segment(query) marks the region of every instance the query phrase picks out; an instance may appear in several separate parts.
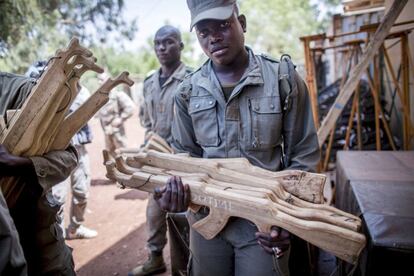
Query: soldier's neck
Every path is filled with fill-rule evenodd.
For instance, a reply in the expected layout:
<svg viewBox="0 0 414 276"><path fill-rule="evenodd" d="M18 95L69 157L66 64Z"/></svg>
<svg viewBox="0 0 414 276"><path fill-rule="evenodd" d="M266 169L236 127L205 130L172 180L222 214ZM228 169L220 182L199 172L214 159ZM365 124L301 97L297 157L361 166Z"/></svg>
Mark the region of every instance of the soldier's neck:
<svg viewBox="0 0 414 276"><path fill-rule="evenodd" d="M249 63L249 59L246 51L245 54L240 56L234 60L234 61L229 64L224 65L216 64L213 63L213 68L221 84L224 85L237 83L241 78L248 67Z"/></svg>
<svg viewBox="0 0 414 276"><path fill-rule="evenodd" d="M175 71L181 64L181 61L179 60L175 62L174 63L161 65L160 73L160 77L165 78L166 78L172 75Z"/></svg>

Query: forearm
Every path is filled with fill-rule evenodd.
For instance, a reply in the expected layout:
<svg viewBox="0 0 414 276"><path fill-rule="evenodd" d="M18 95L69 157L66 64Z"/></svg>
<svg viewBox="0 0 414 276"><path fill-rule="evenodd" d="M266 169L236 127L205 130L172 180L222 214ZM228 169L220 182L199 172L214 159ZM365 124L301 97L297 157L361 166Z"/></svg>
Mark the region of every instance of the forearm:
<svg viewBox="0 0 414 276"><path fill-rule="evenodd" d="M30 157L34 167L38 183L43 188L43 192L45 192L55 185L61 182L70 176L72 172L76 167L78 163L78 156L76 150L73 146L69 146L66 150L52 151L42 156L36 156Z"/></svg>

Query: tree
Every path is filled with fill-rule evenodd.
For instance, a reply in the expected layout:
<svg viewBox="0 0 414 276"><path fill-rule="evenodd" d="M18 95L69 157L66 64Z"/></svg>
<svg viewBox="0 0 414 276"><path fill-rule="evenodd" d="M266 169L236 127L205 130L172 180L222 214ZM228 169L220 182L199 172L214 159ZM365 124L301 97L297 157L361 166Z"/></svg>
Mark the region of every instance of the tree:
<svg viewBox="0 0 414 276"><path fill-rule="evenodd" d="M303 46L299 39L300 36L307 35L322 31L323 23L323 19L319 18L318 3L335 5L338 0L320 0L314 4L310 4L313 1L305 0L288 1L282 0L270 0L266 1L260 0L241 0L241 12L245 14L247 18L247 29L246 40L247 44L253 46L254 49L261 51L275 57L279 57L282 53L287 53L291 55L295 62L302 63L304 59L303 54Z"/></svg>
<svg viewBox="0 0 414 276"><path fill-rule="evenodd" d="M44 58L49 55L51 50L64 47L72 36L77 36L83 45L88 47L109 41L113 43L121 43L121 38L132 39L137 29L135 21L129 23L125 22L122 16L122 10L124 6L123 0L95 0L91 1L81 0L54 0L50 1L42 0L0 0L1 15L0 20L0 56L4 59L0 61L0 67L21 73L37 58Z"/></svg>

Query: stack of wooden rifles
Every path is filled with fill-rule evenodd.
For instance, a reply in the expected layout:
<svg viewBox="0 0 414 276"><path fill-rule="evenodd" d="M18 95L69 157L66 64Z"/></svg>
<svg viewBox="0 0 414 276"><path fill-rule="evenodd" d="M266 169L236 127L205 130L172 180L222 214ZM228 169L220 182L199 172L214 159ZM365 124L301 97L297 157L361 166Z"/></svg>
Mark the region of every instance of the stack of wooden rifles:
<svg viewBox="0 0 414 276"><path fill-rule="evenodd" d="M358 232L361 226L361 220L357 217L330 206L323 204L323 189L326 179L325 175L295 170L288 170L277 172L270 171L251 165L245 158L217 159L209 159L195 158L181 154L175 154L165 141L155 134L150 134L144 147L139 150L126 149L117 151L115 160L104 150L104 157L107 170L107 177L126 187L138 189L149 192L153 192L155 188L164 186L168 178L173 175L181 176L184 184L189 184L191 192L191 203L201 206L208 206L210 211L208 216L191 226L207 239L215 237L225 226L229 218L233 216L247 219L255 223L260 231L269 232L271 227L275 225L283 228L316 246L330 252L345 261L355 264L366 242L365 236Z"/></svg>
<svg viewBox="0 0 414 276"><path fill-rule="evenodd" d="M6 118L0 117L1 130L0 141L12 154L25 157L41 155L53 150L64 150L69 144L71 139L92 117L109 99L108 93L116 86L122 83L132 86L134 82L128 77L129 73L124 72L114 79L107 79L89 98L79 109L68 115L69 109L78 92L77 84L84 73L89 70L99 73L104 73L103 69L96 64L96 59L91 51L80 45L78 39L73 38L66 49L57 51L55 55L49 62L46 69L23 104L19 109L7 111ZM10 209L14 205L25 185L16 177L0 178L0 186Z"/></svg>

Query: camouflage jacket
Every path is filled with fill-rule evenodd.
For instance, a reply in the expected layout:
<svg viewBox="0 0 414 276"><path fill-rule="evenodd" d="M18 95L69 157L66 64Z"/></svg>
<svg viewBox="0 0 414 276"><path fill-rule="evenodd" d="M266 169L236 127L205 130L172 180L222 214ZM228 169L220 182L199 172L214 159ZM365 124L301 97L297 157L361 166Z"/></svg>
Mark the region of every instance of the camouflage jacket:
<svg viewBox="0 0 414 276"><path fill-rule="evenodd" d="M99 114L100 121L105 134L108 135L112 135L118 132L124 132L124 127L122 123L120 125L118 118L122 122L131 117L134 111L135 105L133 101L124 91L118 90L112 90L109 94L109 101L100 109Z"/></svg>

